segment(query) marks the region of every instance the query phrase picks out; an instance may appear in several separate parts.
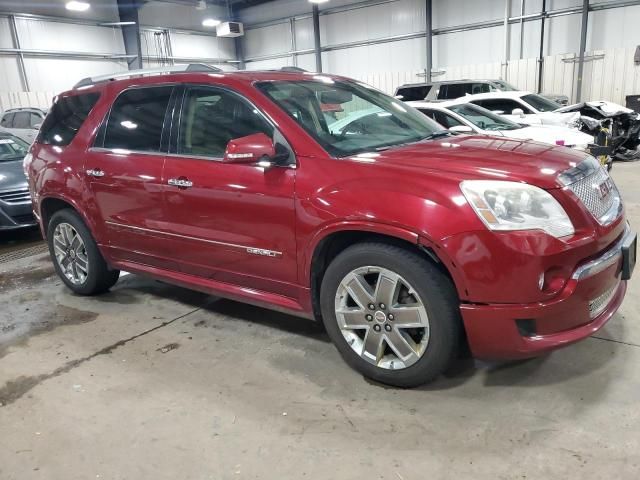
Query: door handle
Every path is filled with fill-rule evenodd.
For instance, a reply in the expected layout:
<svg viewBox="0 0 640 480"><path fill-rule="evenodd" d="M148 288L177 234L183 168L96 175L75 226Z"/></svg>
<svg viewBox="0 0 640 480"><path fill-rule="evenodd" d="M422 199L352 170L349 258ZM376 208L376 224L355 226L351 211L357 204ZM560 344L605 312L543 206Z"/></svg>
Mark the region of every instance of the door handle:
<svg viewBox="0 0 640 480"><path fill-rule="evenodd" d="M170 178L167 183L172 186L175 186L180 188L183 189L189 188L193 186L193 182L185 178Z"/></svg>
<svg viewBox="0 0 640 480"><path fill-rule="evenodd" d="M105 173L105 172L100 169L96 168L92 169L87 169L86 172L87 175L93 177L104 177Z"/></svg>

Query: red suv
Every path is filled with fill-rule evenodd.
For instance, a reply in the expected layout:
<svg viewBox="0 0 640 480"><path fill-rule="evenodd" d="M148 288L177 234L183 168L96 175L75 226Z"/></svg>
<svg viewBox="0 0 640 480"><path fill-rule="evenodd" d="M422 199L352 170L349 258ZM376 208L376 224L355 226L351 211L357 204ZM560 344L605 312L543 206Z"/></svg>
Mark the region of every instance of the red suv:
<svg viewBox="0 0 640 480"><path fill-rule="evenodd" d="M182 286L322 321L344 360L367 377L396 386L416 386L442 373L465 341L474 356L494 359L531 357L585 338L601 328L621 305L635 260L635 237L625 220L620 194L605 170L591 156L568 149L532 142L482 136L453 136L416 110L360 82L332 75L277 71L225 73L192 66L181 72L137 72L87 80L56 98L26 161L35 210L59 276L74 293L89 295L106 291L117 281L120 270L144 274Z"/></svg>

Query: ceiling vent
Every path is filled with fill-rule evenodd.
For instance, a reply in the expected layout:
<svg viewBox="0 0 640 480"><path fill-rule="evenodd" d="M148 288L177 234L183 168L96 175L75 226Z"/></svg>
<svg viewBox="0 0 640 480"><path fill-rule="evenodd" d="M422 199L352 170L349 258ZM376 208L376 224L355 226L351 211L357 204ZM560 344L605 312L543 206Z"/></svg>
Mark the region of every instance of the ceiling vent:
<svg viewBox="0 0 640 480"><path fill-rule="evenodd" d="M218 37L238 37L244 35L244 31L243 24L239 22L224 22L216 27L216 33Z"/></svg>

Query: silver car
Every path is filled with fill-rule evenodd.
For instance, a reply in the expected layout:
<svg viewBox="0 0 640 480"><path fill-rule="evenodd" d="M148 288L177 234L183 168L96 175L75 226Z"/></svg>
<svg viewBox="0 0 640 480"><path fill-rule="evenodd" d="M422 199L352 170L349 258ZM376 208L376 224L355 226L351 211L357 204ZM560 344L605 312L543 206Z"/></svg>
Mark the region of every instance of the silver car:
<svg viewBox="0 0 640 480"><path fill-rule="evenodd" d="M28 152L29 145L18 137L5 132L0 132L0 231L12 230L36 225L36 221L33 215L31 199L26 176L23 169L23 161Z"/></svg>
<svg viewBox="0 0 640 480"><path fill-rule="evenodd" d="M17 108L7 110L3 112L0 121L0 131L8 132L20 138L29 144L33 143L40 127L46 115L46 111L38 108Z"/></svg>

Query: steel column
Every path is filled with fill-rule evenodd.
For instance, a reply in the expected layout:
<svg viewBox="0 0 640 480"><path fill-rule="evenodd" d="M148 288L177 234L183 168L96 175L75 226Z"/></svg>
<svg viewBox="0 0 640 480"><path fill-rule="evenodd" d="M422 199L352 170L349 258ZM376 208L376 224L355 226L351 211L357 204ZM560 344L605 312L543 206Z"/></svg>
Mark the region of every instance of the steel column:
<svg viewBox="0 0 640 480"><path fill-rule="evenodd" d="M18 68L24 90L26 92L30 91L30 88L28 80L24 60L24 56L21 47L19 36L16 25L14 16L10 15L8 18L9 26L10 27L13 44L15 48L18 52L17 58L18 62Z"/></svg>
<svg viewBox="0 0 640 480"><path fill-rule="evenodd" d="M545 33L546 11L546 0L543 0L542 7L542 12L541 23L539 48L538 67L538 77L537 92L542 93L543 70L544 64L544 39Z"/></svg>
<svg viewBox="0 0 640 480"><path fill-rule="evenodd" d="M510 6L511 0L505 0L505 9L503 26L504 32L504 46L503 69L504 67L503 79L507 81L508 73L508 67L510 55L510 35L509 28L510 10Z"/></svg>
<svg viewBox="0 0 640 480"><path fill-rule="evenodd" d="M126 54L136 56L127 62L129 70L139 69L143 69L142 54L142 50L140 34L139 16L138 13L141 4L139 0L117 0L119 16L121 22L136 22L132 25L125 25L121 27Z"/></svg>
<svg viewBox="0 0 640 480"><path fill-rule="evenodd" d="M291 17L290 22L290 41L292 62L293 66L298 66L297 53L296 55L297 47L296 38L295 19Z"/></svg>
<svg viewBox="0 0 640 480"><path fill-rule="evenodd" d="M584 65L584 59L586 46L588 23L589 0L583 0L581 23L581 37L579 55L578 70L576 88L576 103L581 102L583 81Z"/></svg>
<svg viewBox="0 0 640 480"><path fill-rule="evenodd" d="M524 24L525 4L525 0L521 0L520 19L520 24L519 53L519 58L523 60L523 53L524 31Z"/></svg>
<svg viewBox="0 0 640 480"><path fill-rule="evenodd" d="M425 76L426 82L431 82L432 78L433 60L433 39L432 16L432 0L425 0L426 18L425 16L426 24L426 57Z"/></svg>
<svg viewBox="0 0 640 480"><path fill-rule="evenodd" d="M322 72L321 42L320 37L319 14L319 9L317 4L313 4L312 9L313 26L314 40L314 48L316 64L316 71L320 73Z"/></svg>

